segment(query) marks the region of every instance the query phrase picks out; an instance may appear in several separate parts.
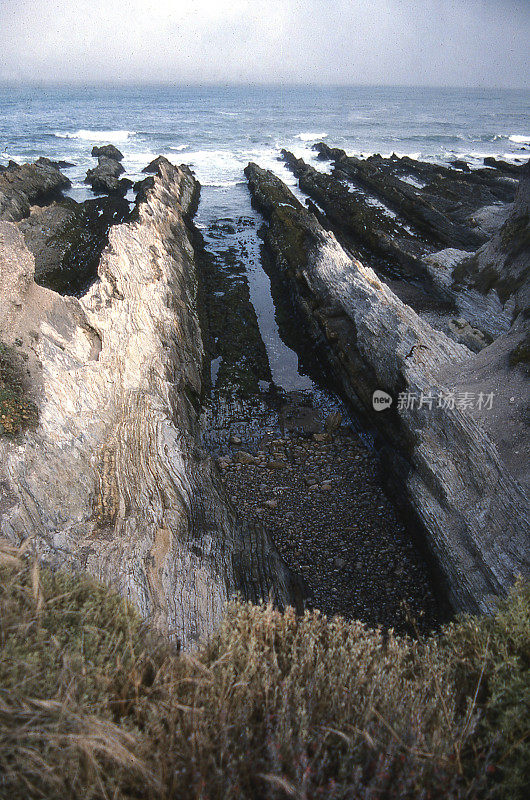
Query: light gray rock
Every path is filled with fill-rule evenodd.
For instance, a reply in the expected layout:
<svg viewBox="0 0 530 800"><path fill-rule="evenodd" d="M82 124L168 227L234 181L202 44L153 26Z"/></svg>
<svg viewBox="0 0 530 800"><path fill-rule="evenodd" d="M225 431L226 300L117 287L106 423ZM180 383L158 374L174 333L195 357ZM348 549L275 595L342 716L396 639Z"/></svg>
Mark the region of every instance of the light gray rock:
<svg viewBox="0 0 530 800"><path fill-rule="evenodd" d="M280 605L301 604L301 587L288 571L262 529L242 525L226 502L216 467L199 447L199 403L203 349L196 309L197 274L184 217L196 200L198 185L190 172L173 167L164 159L134 222L111 227L108 245L99 263L99 279L80 300L63 297L34 283L34 261L15 225L0 222L0 338L9 343L19 339L31 377L32 392L39 409L39 425L16 442L0 438L0 534L16 543L29 540L34 551L54 566L83 569L117 588L162 630L174 634L187 648L214 629L228 597L236 590L251 600L274 598Z"/></svg>
<svg viewBox="0 0 530 800"><path fill-rule="evenodd" d="M470 350L437 331L394 295L372 270L346 254L332 234L321 227L314 216L304 208L283 183L271 173L251 164L245 170L255 204L262 210L269 223L264 235L282 278L294 298L315 342L326 345L322 349L351 403L370 415L386 443L383 458L397 492L406 498L422 526L427 542L445 577L453 605L459 610L482 611L490 609L493 596L506 592L518 573L529 573L530 510L527 492L502 460L493 435L486 431L480 419L460 403L438 403L438 396L451 397L451 385L441 381L445 371L469 368ZM385 411L373 412L372 395L377 388L393 396L393 405Z"/></svg>

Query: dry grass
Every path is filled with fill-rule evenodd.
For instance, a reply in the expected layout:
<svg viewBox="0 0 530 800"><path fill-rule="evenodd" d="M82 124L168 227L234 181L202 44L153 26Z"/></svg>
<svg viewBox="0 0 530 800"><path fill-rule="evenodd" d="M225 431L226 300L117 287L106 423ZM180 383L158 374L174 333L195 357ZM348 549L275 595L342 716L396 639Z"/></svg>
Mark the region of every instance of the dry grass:
<svg viewBox="0 0 530 800"><path fill-rule="evenodd" d="M338 618L329 620L315 612L301 617L243 603L232 603L217 634L194 656L182 656L146 629L130 606L92 580L41 570L4 546L0 598L0 798L165 798L175 800L345 799L525 797L525 772L528 768L530 589L521 582L494 618L465 618L429 638L414 640L384 634Z"/></svg>

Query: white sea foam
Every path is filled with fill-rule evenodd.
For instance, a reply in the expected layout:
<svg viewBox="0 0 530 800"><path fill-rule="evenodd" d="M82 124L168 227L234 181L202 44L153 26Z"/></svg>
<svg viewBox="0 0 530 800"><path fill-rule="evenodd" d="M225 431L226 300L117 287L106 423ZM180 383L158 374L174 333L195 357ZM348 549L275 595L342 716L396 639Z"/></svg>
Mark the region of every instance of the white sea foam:
<svg viewBox="0 0 530 800"><path fill-rule="evenodd" d="M298 139L305 142L314 141L318 141L327 137L328 135L327 133L301 132L294 137Z"/></svg>
<svg viewBox="0 0 530 800"><path fill-rule="evenodd" d="M510 141L511 141L518 144L530 144L530 135L512 135L508 137Z"/></svg>
<svg viewBox="0 0 530 800"><path fill-rule="evenodd" d="M109 130L99 131L82 129L75 132L61 131L54 132L57 138L72 139L78 139L97 142L122 142L127 141L130 137L135 135L136 131L120 130Z"/></svg>
<svg viewBox="0 0 530 800"><path fill-rule="evenodd" d="M170 146L169 150L176 151L182 151L188 149L190 145L188 144L182 144L180 145L174 146Z"/></svg>

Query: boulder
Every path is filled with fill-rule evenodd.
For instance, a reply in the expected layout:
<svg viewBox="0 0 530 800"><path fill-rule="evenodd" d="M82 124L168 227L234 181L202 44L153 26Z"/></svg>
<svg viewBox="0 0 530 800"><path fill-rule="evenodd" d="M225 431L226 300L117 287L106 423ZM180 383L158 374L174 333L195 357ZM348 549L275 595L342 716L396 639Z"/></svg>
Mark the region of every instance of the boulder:
<svg viewBox="0 0 530 800"><path fill-rule="evenodd" d="M118 148L111 144L100 146L95 146L92 148L91 155L94 157L98 157L102 156L114 160L119 161L123 160L124 156Z"/></svg>
<svg viewBox="0 0 530 800"><path fill-rule="evenodd" d="M88 170L86 175L85 182L91 185L93 191L97 193L119 194L124 195L134 185L129 179L120 179L119 176L124 173L124 169L120 162L103 155L98 157L98 166Z"/></svg>
<svg viewBox="0 0 530 800"><path fill-rule="evenodd" d="M29 215L31 206L37 203L44 203L56 197L61 195L62 191L70 187L72 183L47 159L41 158L35 164L26 163L19 165L11 162L6 170L0 173L0 220L17 221Z"/></svg>

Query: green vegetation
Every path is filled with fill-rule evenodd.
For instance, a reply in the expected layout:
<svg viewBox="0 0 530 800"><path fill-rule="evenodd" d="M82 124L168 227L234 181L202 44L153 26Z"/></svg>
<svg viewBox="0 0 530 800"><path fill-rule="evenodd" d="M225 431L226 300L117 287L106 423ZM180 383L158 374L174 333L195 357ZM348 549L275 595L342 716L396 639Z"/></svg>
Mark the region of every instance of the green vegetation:
<svg viewBox="0 0 530 800"><path fill-rule="evenodd" d="M36 406L27 396L24 383L22 359L16 354L15 350L0 342L0 435L13 437L25 429L35 426L38 416L38 411Z"/></svg>
<svg viewBox="0 0 530 800"><path fill-rule="evenodd" d="M234 603L228 609L221 629L196 654L182 655L144 626L133 609L111 592L84 576L75 577L43 569L4 545L0 573L0 798L165 798L175 800L220 800L378 798L523 798L525 790L524 775L529 755L530 588L521 581L493 618L464 618L426 639L399 638L338 618L328 620L316 612L300 617L264 606Z"/></svg>

